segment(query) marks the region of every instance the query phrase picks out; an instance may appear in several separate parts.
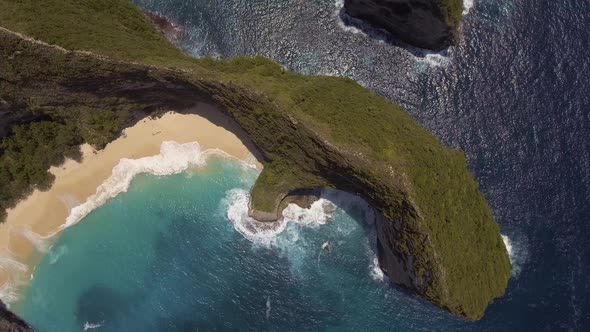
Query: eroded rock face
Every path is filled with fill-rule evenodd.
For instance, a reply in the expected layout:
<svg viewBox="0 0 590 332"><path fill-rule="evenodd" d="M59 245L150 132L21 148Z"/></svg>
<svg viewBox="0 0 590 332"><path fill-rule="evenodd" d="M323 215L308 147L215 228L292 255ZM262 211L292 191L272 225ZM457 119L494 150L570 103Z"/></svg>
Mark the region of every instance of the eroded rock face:
<svg viewBox="0 0 590 332"><path fill-rule="evenodd" d="M345 12L352 17L362 20L377 28L382 28L403 41L411 45L422 48L438 51L446 48L453 44L454 38L454 31L447 23L443 14L437 4L436 0L345 0L344 5Z"/></svg>
<svg viewBox="0 0 590 332"><path fill-rule="evenodd" d="M24 321L14 314L8 310L4 304L0 300L0 331L5 332L33 332L34 330Z"/></svg>

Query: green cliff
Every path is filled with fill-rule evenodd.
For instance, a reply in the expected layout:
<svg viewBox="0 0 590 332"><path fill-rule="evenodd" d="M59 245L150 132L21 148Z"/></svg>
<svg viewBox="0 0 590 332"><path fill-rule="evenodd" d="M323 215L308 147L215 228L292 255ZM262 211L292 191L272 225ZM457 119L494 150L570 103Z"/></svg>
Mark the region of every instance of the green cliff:
<svg viewBox="0 0 590 332"><path fill-rule="evenodd" d="M463 153L444 146L401 109L348 79L297 75L264 58L241 58L225 61L189 58L169 43L138 9L125 0L46 0L41 7L36 0L0 1L0 65L0 117L19 120L5 122L0 149L0 209L5 210L35 187L47 187L52 183L46 169L68 157L79 157L78 145L85 141L100 148L118 136L122 130L148 115L157 115L163 110L182 110L197 102L216 104L245 131L262 155L264 169L251 192L251 214L260 219L275 220L291 195L315 188L334 188L354 193L366 199L377 212L379 256L382 267L393 281L410 289L440 307L468 319L480 319L488 304L504 293L512 269L496 223L485 200L467 169Z"/></svg>

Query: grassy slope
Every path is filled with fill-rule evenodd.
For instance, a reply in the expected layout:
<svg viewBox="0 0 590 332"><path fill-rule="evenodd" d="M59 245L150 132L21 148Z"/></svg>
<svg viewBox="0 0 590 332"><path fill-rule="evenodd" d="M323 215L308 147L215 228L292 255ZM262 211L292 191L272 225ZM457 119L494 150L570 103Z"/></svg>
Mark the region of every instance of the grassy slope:
<svg viewBox="0 0 590 332"><path fill-rule="evenodd" d="M494 220L476 184L467 172L463 154L443 146L401 109L347 79L328 77L306 77L283 71L280 66L261 58L218 61L207 59L192 59L183 54L156 32L133 5L123 0L45 0L42 7L36 0L0 0L0 25L44 41L72 49L87 50L117 59L183 69L194 77L215 82L230 82L270 100L279 109L289 112L325 137L348 150L361 152L376 165L391 165L399 173L408 174L410 185L407 194L416 203L425 219L425 228L431 236L432 244L445 267L449 297L442 305L449 306L460 305L470 318L478 318L487 304L482 298L492 298L503 293L510 266ZM322 179L305 173L307 166L269 156L270 160L254 189L255 204L262 209L268 209L274 205L274 193L300 187L330 185ZM383 174L375 172L368 176L373 184L385 178ZM268 118L270 124L276 115L261 108L259 116ZM22 149L6 149L13 154L10 159L20 158ZM482 253L478 248L491 248L499 254ZM66 137L77 144L82 136L78 130L78 137ZM0 158L0 165L8 159L5 152ZM275 140L277 145L287 142L279 137ZM9 138L4 140L4 150L8 146ZM39 143L35 149L48 148ZM493 256L494 261L481 261ZM395 194L390 199L402 199ZM502 276L490 281L491 276ZM43 185L32 181L30 185ZM481 297L472 294L489 294Z"/></svg>

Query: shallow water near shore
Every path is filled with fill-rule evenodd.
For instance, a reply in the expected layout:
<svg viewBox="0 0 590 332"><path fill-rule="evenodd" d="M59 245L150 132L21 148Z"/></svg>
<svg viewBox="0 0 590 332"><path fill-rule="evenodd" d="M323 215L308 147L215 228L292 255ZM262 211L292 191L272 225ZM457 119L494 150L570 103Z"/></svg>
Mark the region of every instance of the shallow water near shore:
<svg viewBox="0 0 590 332"><path fill-rule="evenodd" d="M247 216L247 195L259 172L236 161L213 156L205 166L170 176L137 175L127 190L92 212L79 223L66 229L37 267L29 288L15 310L41 331L77 331L88 329L105 331L280 330L366 330L412 329L418 327L468 328L472 325L435 308L424 301L391 286L378 267L375 252L374 215L364 201L346 193L328 192L308 210L290 205L284 212L285 222L262 228Z"/></svg>
<svg viewBox="0 0 590 332"><path fill-rule="evenodd" d="M291 206L285 213L287 221L283 226L263 234L254 234L243 227L242 233L236 230L247 223L245 199L258 171L243 166L239 162L212 156L207 166L176 175L163 177L140 175L134 179L128 191L119 195L91 213L78 224L65 230L36 269L35 276L21 303L15 307L22 316L43 331L78 331L88 327L107 331L163 331L291 328L304 329L364 327L366 323L357 313L374 314L381 305L408 311L407 305L415 306L419 312L437 312L417 299L402 294L389 286L375 265L372 225L362 222L370 213L361 201L335 195L330 199L347 207L347 212L322 199L306 210ZM388 323L385 315L373 324Z"/></svg>

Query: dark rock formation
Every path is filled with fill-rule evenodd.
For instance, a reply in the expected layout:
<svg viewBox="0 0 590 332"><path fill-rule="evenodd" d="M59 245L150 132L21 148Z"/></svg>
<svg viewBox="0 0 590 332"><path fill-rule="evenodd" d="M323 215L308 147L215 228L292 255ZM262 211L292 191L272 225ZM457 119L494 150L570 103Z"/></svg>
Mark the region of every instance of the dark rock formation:
<svg viewBox="0 0 590 332"><path fill-rule="evenodd" d="M366 22L375 27L384 29L404 42L416 47L438 51L446 48L453 44L456 29L448 19L436 0L345 0L344 9L348 15Z"/></svg>
<svg viewBox="0 0 590 332"><path fill-rule="evenodd" d="M145 11L146 17L153 23L155 27L169 39L172 40L176 40L184 30L183 27L164 16L149 12Z"/></svg>
<svg viewBox="0 0 590 332"><path fill-rule="evenodd" d="M0 332L32 332L34 331L28 324L13 313L7 309L3 302L0 301Z"/></svg>

